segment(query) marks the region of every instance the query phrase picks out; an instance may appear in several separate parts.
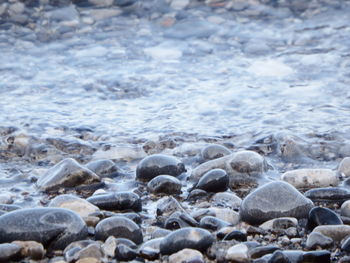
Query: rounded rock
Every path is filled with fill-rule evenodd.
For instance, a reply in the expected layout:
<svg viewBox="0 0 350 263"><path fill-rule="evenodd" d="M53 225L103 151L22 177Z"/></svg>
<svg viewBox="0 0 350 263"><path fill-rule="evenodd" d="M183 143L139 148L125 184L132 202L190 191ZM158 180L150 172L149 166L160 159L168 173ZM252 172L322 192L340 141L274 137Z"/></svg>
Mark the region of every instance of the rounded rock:
<svg viewBox="0 0 350 263"><path fill-rule="evenodd" d="M98 223L96 227L96 238L100 240L106 240L109 236L113 236L117 238L125 238L129 239L135 243L139 244L143 242L143 236L141 230L138 225L131 220L127 218L120 216L114 216L103 220Z"/></svg>
<svg viewBox="0 0 350 263"><path fill-rule="evenodd" d="M13 260L18 260L22 257L21 254L21 246L15 244L3 243L5 244L0 244L0 262L9 262Z"/></svg>
<svg viewBox="0 0 350 263"><path fill-rule="evenodd" d="M350 217L350 200L349 200L345 202L344 202L341 207L341 216Z"/></svg>
<svg viewBox="0 0 350 263"><path fill-rule="evenodd" d="M320 233L316 232L312 232L308 237L306 243L306 247L309 249L316 249L317 247L326 248L331 247L333 244L334 243L332 239Z"/></svg>
<svg viewBox="0 0 350 263"><path fill-rule="evenodd" d="M88 234L86 225L80 216L71 210L60 208L32 208L28 209L22 209L10 212L0 217L0 242L9 242L17 240L26 241L36 241L43 244L45 246L49 246L55 249L62 249L72 242L77 240L84 239Z"/></svg>
<svg viewBox="0 0 350 263"><path fill-rule="evenodd" d="M202 229L203 228L211 230L216 231L224 227L230 226L231 224L229 223L212 216L204 216L200 221L199 225Z"/></svg>
<svg viewBox="0 0 350 263"><path fill-rule="evenodd" d="M164 238L160 244L160 250L161 254L165 255L169 255L177 252L181 250L186 248L195 249L201 251L205 251L214 241L213 236L206 230L199 228L193 228L187 227L189 228L183 228L175 231L170 234Z"/></svg>
<svg viewBox="0 0 350 263"><path fill-rule="evenodd" d="M184 249L180 251L169 256L169 263L176 263L180 262L183 263L194 262L199 263L204 262L203 255L199 251L191 249Z"/></svg>
<svg viewBox="0 0 350 263"><path fill-rule="evenodd" d="M343 176L344 177L350 177L350 157L345 157L341 162L339 165L338 170L339 174Z"/></svg>
<svg viewBox="0 0 350 263"><path fill-rule="evenodd" d="M271 182L260 187L245 197L241 205L240 212L241 218L242 220L251 224L260 224L271 219L282 217L307 218L309 212L314 205L313 205L312 201L306 198L297 190L289 184L281 181L277 181L275 182Z"/></svg>
<svg viewBox="0 0 350 263"><path fill-rule="evenodd" d="M86 199L87 201L101 209L110 210L133 210L136 212L138 212L142 210L142 205L140 197L136 194L131 192L117 192L115 193L114 193L94 195Z"/></svg>
<svg viewBox="0 0 350 263"><path fill-rule="evenodd" d="M214 206L228 208L236 210L238 210L243 200L234 193L228 192L219 192L221 193L216 193L211 199L211 204Z"/></svg>
<svg viewBox="0 0 350 263"><path fill-rule="evenodd" d="M180 194L181 192L181 188L182 186L180 181L176 178L172 176L166 175L159 175L151 180L147 185L147 187L148 191L155 194L162 193L171 195L174 194Z"/></svg>
<svg viewBox="0 0 350 263"><path fill-rule="evenodd" d="M350 199L350 191L347 189L342 188L338 187L327 187L323 188L319 188L311 189L305 192L304 195L308 198L315 202L322 202L337 203L341 204L346 201Z"/></svg>
<svg viewBox="0 0 350 263"><path fill-rule="evenodd" d="M154 154L143 159L138 165L136 171L136 176L138 180L145 181L149 181L155 177L159 175L169 175L177 177L182 173L186 171L184 164L174 157L160 154Z"/></svg>
<svg viewBox="0 0 350 263"><path fill-rule="evenodd" d="M341 219L335 212L328 208L319 207L315 207L310 210L308 218L308 222L307 227L311 230L318 226L323 225L342 225L343 223Z"/></svg>
<svg viewBox="0 0 350 263"><path fill-rule="evenodd" d="M201 152L201 155L203 159L207 161L210 160L216 159L230 154L232 153L229 149L221 145L215 144L214 144L206 146Z"/></svg>
<svg viewBox="0 0 350 263"><path fill-rule="evenodd" d="M241 151L236 153L235 153L231 159L227 162L227 166L232 169L234 174L247 174L255 176L255 175L259 175L264 172L265 168L265 161L263 157L257 153L253 151Z"/></svg>
<svg viewBox="0 0 350 263"><path fill-rule="evenodd" d="M34 260L39 260L44 258L46 252L42 244L34 241L15 241L11 243L21 246L21 254L24 258L28 258L27 257Z"/></svg>
<svg viewBox="0 0 350 263"><path fill-rule="evenodd" d="M198 182L195 187L196 188L204 190L208 192L223 192L227 190L228 188L229 182L229 178L225 170L221 169L214 169L209 171L203 175Z"/></svg>

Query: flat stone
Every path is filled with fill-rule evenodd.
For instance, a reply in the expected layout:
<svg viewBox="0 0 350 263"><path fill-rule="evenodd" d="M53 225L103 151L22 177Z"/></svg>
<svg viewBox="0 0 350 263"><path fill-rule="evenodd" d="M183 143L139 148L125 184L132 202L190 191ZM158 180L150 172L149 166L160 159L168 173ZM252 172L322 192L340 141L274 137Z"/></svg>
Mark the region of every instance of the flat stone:
<svg viewBox="0 0 350 263"><path fill-rule="evenodd" d="M72 262L77 261L81 259L88 258L93 258L99 260L103 258L104 256L101 246L101 243L97 241L89 240L83 240L81 241L74 242L67 246L63 253L65 257L65 258L68 262Z"/></svg>
<svg viewBox="0 0 350 263"><path fill-rule="evenodd" d="M298 225L298 221L296 218L290 217L280 217L282 218L277 218L269 220L260 225L259 227L265 230L279 230L286 229L290 227L295 227Z"/></svg>
<svg viewBox="0 0 350 263"><path fill-rule="evenodd" d="M203 256L202 253L197 250L191 249L186 249L188 248L181 250L176 253L175 253L170 256L169 257L168 262L171 263L175 263L182 262L180 263L198 262L204 262Z"/></svg>
<svg viewBox="0 0 350 263"><path fill-rule="evenodd" d="M233 261L239 263L246 263L250 262L248 252L248 247L244 244L240 243L231 247L228 249L226 254L225 259L229 261Z"/></svg>
<svg viewBox="0 0 350 263"><path fill-rule="evenodd" d="M66 194L64 195L60 195L51 200L49 207L53 207L64 208L74 211L82 217L86 217L95 212L99 212L100 210L98 207L83 199L73 195Z"/></svg>
<svg viewBox="0 0 350 263"><path fill-rule="evenodd" d="M100 182L100 178L94 173L81 165L73 159L69 158L63 160L54 166L49 169L46 174L39 178L37 185L40 190L48 192L49 191L56 191L63 187L75 187L81 185L88 185L94 183Z"/></svg>
<svg viewBox="0 0 350 263"><path fill-rule="evenodd" d="M230 226L231 224L222 220L219 219L213 216L205 216L200 220L199 225L202 228L211 230L216 231L224 227Z"/></svg>
<svg viewBox="0 0 350 263"><path fill-rule="evenodd" d="M127 218L120 216L112 216L114 217L107 218L99 222L96 227L96 238L100 240L106 240L110 236L125 238L129 239L137 244L143 243L143 237L142 232L139 226L131 220Z"/></svg>
<svg viewBox="0 0 350 263"><path fill-rule="evenodd" d="M193 228L190 227L186 228L178 229L167 236L163 239L160 245L160 250L161 254L165 255L169 255L177 252L181 250L186 248L195 249L201 251L205 251L214 241L214 237L206 230L199 228Z"/></svg>
<svg viewBox="0 0 350 263"><path fill-rule="evenodd" d="M228 188L229 182L229 178L225 170L221 169L214 169L209 171L202 176L198 182L195 187L196 188L204 190L208 192L223 192L227 190Z"/></svg>
<svg viewBox="0 0 350 263"><path fill-rule="evenodd" d="M211 208L207 208L199 209L191 213L192 217L199 221L205 216L212 216L229 223L232 225L237 225L240 221L240 217L238 213L230 209L226 208L209 207Z"/></svg>
<svg viewBox="0 0 350 263"><path fill-rule="evenodd" d="M59 208L31 208L29 209L22 209L7 213L7 214L0 216L0 242L9 242L18 240L25 241L36 241L43 244L45 246L49 246L55 249L62 249L72 242L77 240L84 239L88 234L86 225L80 216L71 210Z"/></svg>
<svg viewBox="0 0 350 263"><path fill-rule="evenodd" d="M326 187L324 188L319 188L311 189L305 192L304 195L308 198L315 202L322 202L337 203L341 204L346 201L350 199L350 192L348 189L337 187Z"/></svg>
<svg viewBox="0 0 350 263"><path fill-rule="evenodd" d="M247 237L246 233L243 232L238 230L234 230L228 233L224 236L223 240L236 240L240 242L244 242L247 241Z"/></svg>
<svg viewBox="0 0 350 263"><path fill-rule="evenodd" d="M87 168L99 176L107 176L115 173L119 170L118 169L114 162L108 159L100 159L102 160L97 160L90 162L85 165L86 167Z"/></svg>
<svg viewBox="0 0 350 263"><path fill-rule="evenodd" d="M132 210L136 212L138 212L142 210L142 205L140 197L136 194L132 192L116 192L114 193L102 194L94 195L86 199L87 201L101 209L110 210Z"/></svg>
<svg viewBox="0 0 350 263"><path fill-rule="evenodd" d="M148 191L155 194L162 193L172 195L181 193L181 189L182 185L180 181L176 178L172 176L166 175L160 175L150 180L152 181L148 182L147 187Z"/></svg>
<svg viewBox="0 0 350 263"><path fill-rule="evenodd" d="M330 247L334 244L333 239L322 234L318 232L312 232L308 237L306 243L306 247L309 249L315 249L318 247L322 248L322 249Z"/></svg>
<svg viewBox="0 0 350 263"><path fill-rule="evenodd" d="M333 239L335 242L339 242L345 237L349 235L350 235L350 226L346 225L320 225L322 226L317 226L313 231L312 233L315 232L321 233L322 234Z"/></svg>
<svg viewBox="0 0 350 263"><path fill-rule="evenodd" d="M281 179L291 184L297 188L315 188L320 187L337 186L339 182L335 172L329 169L297 169L299 170L294 170L286 172L282 175Z"/></svg>
<svg viewBox="0 0 350 263"><path fill-rule="evenodd" d="M331 255L330 251L324 250L317 250L315 251L309 251L304 253L303 256L303 262L318 263L330 263L331 261Z"/></svg>
<svg viewBox="0 0 350 263"><path fill-rule="evenodd" d="M268 183L260 187L245 197L241 205L240 214L242 220L251 224L260 224L271 219L282 217L294 217L298 219L307 217L310 210L314 205L313 205L312 201L306 198L291 185L285 182L279 181Z"/></svg>
<svg viewBox="0 0 350 263"><path fill-rule="evenodd" d="M267 254L271 254L275 252L276 250L280 250L281 249L277 246L269 245L265 246L260 246L250 249L248 253L251 259L256 259L261 257Z"/></svg>
<svg viewBox="0 0 350 263"><path fill-rule="evenodd" d="M144 181L149 181L155 177L159 175L170 175L176 177L182 173L186 171L184 164L174 157L160 154L154 154L143 159L138 165L136 171L136 179Z"/></svg>
<svg viewBox="0 0 350 263"><path fill-rule="evenodd" d="M335 212L328 208L319 207L315 207L310 210L308 218L308 225L307 223L308 228L312 230L314 228L317 226L322 225L342 225L343 223L339 215L338 216Z"/></svg>
<svg viewBox="0 0 350 263"><path fill-rule="evenodd" d="M202 156L203 160L207 161L223 157L224 156L226 156L232 153L229 149L221 145L215 144L211 144L202 149L201 154L201 158Z"/></svg>
<svg viewBox="0 0 350 263"><path fill-rule="evenodd" d="M350 157L345 157L341 162L339 165L338 169L338 173L344 177L350 177Z"/></svg>

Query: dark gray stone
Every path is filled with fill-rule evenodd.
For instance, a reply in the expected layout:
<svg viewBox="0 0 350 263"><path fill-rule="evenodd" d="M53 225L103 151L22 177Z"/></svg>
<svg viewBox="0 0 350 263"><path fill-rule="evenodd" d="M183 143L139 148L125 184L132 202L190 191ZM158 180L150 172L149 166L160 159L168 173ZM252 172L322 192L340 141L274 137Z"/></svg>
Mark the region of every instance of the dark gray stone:
<svg viewBox="0 0 350 263"><path fill-rule="evenodd" d="M208 192L223 192L227 190L228 188L229 182L229 178L225 170L221 169L214 169L209 171L203 175L198 182L195 187L196 188L204 190Z"/></svg>
<svg viewBox="0 0 350 263"><path fill-rule="evenodd" d="M308 237L306 243L306 247L309 249L316 249L317 247L326 248L331 247L333 244L334 243L332 239L320 233L316 232L312 232Z"/></svg>
<svg viewBox="0 0 350 263"><path fill-rule="evenodd" d="M33 208L31 209L23 209L10 212L4 215L0 216L0 242L9 242L17 240L26 241L30 240L38 242L55 249L63 249L72 242L77 240L84 239L88 234L86 225L80 216L71 210L59 208Z"/></svg>
<svg viewBox="0 0 350 263"><path fill-rule="evenodd" d="M6 263L13 260L19 260L21 257L21 251L22 247L16 244L4 243L5 244L0 244L0 262L2 263Z"/></svg>
<svg viewBox="0 0 350 263"><path fill-rule="evenodd" d="M98 223L96 227L96 238L100 240L106 240L109 236L113 236L117 238L125 238L129 239L135 243L139 244L143 242L143 236L140 227L130 219L120 216L114 216L103 220Z"/></svg>
<svg viewBox="0 0 350 263"><path fill-rule="evenodd" d="M248 241L247 240L247 235L241 231L237 230L233 230L233 231L229 233L224 236L223 240L236 240L242 242Z"/></svg>
<svg viewBox="0 0 350 263"><path fill-rule="evenodd" d="M182 186L180 181L176 178L172 176L166 175L159 175L151 180L147 185L147 187L148 191L155 194L162 193L171 195L174 194L180 194L181 192L181 188Z"/></svg>
<svg viewBox="0 0 350 263"><path fill-rule="evenodd" d="M350 252L350 237L346 237L343 241L342 239L341 246L341 250L346 252Z"/></svg>
<svg viewBox="0 0 350 263"><path fill-rule="evenodd" d="M261 257L267 254L271 254L275 252L276 250L280 250L281 249L277 246L269 245L267 246L260 246L250 249L249 252L248 252L251 259L256 259Z"/></svg>
<svg viewBox="0 0 350 263"><path fill-rule="evenodd" d="M131 192L116 192L118 193L114 193L95 195L90 197L86 199L88 201L101 209L110 210L133 210L137 212L141 211L142 209L142 205L140 197L136 194Z"/></svg>
<svg viewBox="0 0 350 263"><path fill-rule="evenodd" d="M308 223L307 225L308 229L312 230L316 227L320 225L342 225L343 223L339 215L338 216L335 212L328 208L319 207L315 207L310 210L308 218Z"/></svg>
<svg viewBox="0 0 350 263"><path fill-rule="evenodd" d="M186 171L184 164L174 157L160 154L155 154L145 158L139 163L137 167L136 174L137 179L144 181L149 181L155 177L159 175L166 175L177 176Z"/></svg>
<svg viewBox="0 0 350 263"><path fill-rule="evenodd" d="M330 263L331 261L331 255L330 251L324 250L317 250L315 251L309 251L304 253L303 258L303 262L312 263Z"/></svg>
<svg viewBox="0 0 350 263"><path fill-rule="evenodd" d="M213 216L205 216L200 220L199 225L202 229L203 228L211 230L216 231L224 227L230 226L231 224L225 221L219 219Z"/></svg>
<svg viewBox="0 0 350 263"><path fill-rule="evenodd" d="M118 244L115 250L115 257L117 260L124 261L130 261L136 258L137 254L135 250L131 248L130 247L123 244Z"/></svg>
<svg viewBox="0 0 350 263"><path fill-rule="evenodd" d="M277 181L268 183L257 189L245 197L241 205L240 214L242 220L251 224L260 224L268 220L281 217L307 218L310 209L314 206L311 200L304 197L299 191L289 184L281 181Z"/></svg>
<svg viewBox="0 0 350 263"><path fill-rule="evenodd" d="M39 178L37 185L40 190L48 192L51 191L56 191L63 187L75 187L81 185L88 185L94 183L100 182L100 178L94 173L81 165L73 159L68 158L63 160L48 170L46 174Z"/></svg>
<svg viewBox="0 0 350 263"><path fill-rule="evenodd" d="M350 199L350 192L348 189L337 187L326 187L324 188L319 188L311 189L304 193L305 196L315 202L326 202L342 204L344 202Z"/></svg>
<svg viewBox="0 0 350 263"><path fill-rule="evenodd" d="M210 246L211 246L214 241L213 236L206 230L199 228L192 228L183 228L175 231L170 234L164 238L160 244L160 250L161 254L165 255L169 255L179 251L185 248L189 248L196 249L200 251L204 251Z"/></svg>
<svg viewBox="0 0 350 263"><path fill-rule="evenodd" d="M106 159L101 159L103 160L98 160L90 162L87 164L86 165L87 168L98 175L102 177L107 175L107 176L115 174L118 170L118 169L114 162L110 160Z"/></svg>

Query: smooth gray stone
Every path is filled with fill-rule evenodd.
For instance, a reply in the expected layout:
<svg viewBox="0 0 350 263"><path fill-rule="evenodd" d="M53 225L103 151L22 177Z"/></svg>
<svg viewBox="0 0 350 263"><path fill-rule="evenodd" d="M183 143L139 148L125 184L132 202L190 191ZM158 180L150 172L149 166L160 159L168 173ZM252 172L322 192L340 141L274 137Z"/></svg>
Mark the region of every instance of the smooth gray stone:
<svg viewBox="0 0 350 263"><path fill-rule="evenodd" d="M232 153L229 149L221 145L215 144L211 144L202 149L201 154L202 158L207 161L210 160L216 159L230 154Z"/></svg>
<svg viewBox="0 0 350 263"><path fill-rule="evenodd" d="M54 249L62 249L74 241L84 239L88 234L86 225L80 216L71 210L59 208L31 208L27 209L22 209L7 213L7 214L0 216L0 242L11 242L16 240L27 241L31 240L41 243Z"/></svg>
<svg viewBox="0 0 350 263"><path fill-rule="evenodd" d="M251 224L260 224L271 219L282 217L294 217L298 219L303 218L307 218L310 210L314 205L312 201L306 198L296 189L290 184L280 181L271 182L260 187L245 197L241 205L240 214L242 220Z"/></svg>
<svg viewBox="0 0 350 263"><path fill-rule="evenodd" d="M147 185L147 187L148 191L155 194L159 193L163 193L171 195L172 194L180 194L182 185L180 181L176 178L172 176L166 175L159 175L151 180Z"/></svg>
<svg viewBox="0 0 350 263"><path fill-rule="evenodd" d="M12 261L13 260L18 260L22 257L21 254L22 247L16 244L6 243L2 244L0 244L0 262L4 262L3 263Z"/></svg>
<svg viewBox="0 0 350 263"><path fill-rule="evenodd" d="M140 197L136 194L131 192L117 192L115 193L110 193L106 194L94 195L86 199L89 202L93 204L101 209L110 210L133 210L137 212L141 211L142 209L142 205Z"/></svg>

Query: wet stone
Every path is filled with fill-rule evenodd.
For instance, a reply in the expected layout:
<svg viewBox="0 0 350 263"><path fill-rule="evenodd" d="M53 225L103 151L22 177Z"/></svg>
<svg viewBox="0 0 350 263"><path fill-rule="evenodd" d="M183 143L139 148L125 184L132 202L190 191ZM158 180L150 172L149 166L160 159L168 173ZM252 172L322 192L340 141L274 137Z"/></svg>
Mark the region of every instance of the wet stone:
<svg viewBox="0 0 350 263"><path fill-rule="evenodd" d="M168 260L169 263L179 263L177 262L186 263L194 262L199 263L204 263L204 261L202 253L196 250L192 249L185 249L178 251L178 252L171 255Z"/></svg>
<svg viewBox="0 0 350 263"><path fill-rule="evenodd" d="M333 239L335 242L339 242L345 237L349 235L350 235L350 226L346 225L321 225L323 226L318 226L314 229L312 233L317 232L322 234Z"/></svg>
<svg viewBox="0 0 350 263"><path fill-rule="evenodd" d="M100 240L106 240L109 236L113 236L119 238L125 238L129 239L135 243L138 244L142 243L143 237L140 227L135 223L129 219L121 216L115 216L103 220L98 223L96 227L96 238Z"/></svg>
<svg viewBox="0 0 350 263"><path fill-rule="evenodd" d="M80 239L84 239L87 235L87 228L85 223L79 215L72 211L60 208L33 208L31 209L23 209L11 212L0 217L0 242L9 242L17 240L27 241L31 240L41 243L45 246L49 246L55 249L62 249L72 242Z"/></svg>
<svg viewBox="0 0 350 263"><path fill-rule="evenodd" d="M323 225L342 225L343 223L339 215L338 216L335 212L328 208L319 207L315 207L310 210L308 218L308 223L307 227L311 230L318 226Z"/></svg>
<svg viewBox="0 0 350 263"><path fill-rule="evenodd" d="M241 231L237 230L235 230L229 233L224 236L223 240L235 240L240 242L244 242L247 241L247 235Z"/></svg>
<svg viewBox="0 0 350 263"><path fill-rule="evenodd" d="M87 163L89 164L84 165L90 170L99 176L103 177L104 176L109 176L115 174L118 170L118 169L114 162L110 160L106 159L101 159L103 160L98 160Z"/></svg>
<svg viewBox="0 0 350 263"><path fill-rule="evenodd" d="M201 155L202 159L206 161L215 159L228 155L232 153L229 149L221 145L215 144L214 144L206 146L201 152Z"/></svg>
<svg viewBox="0 0 350 263"><path fill-rule="evenodd" d="M338 186L338 180L335 172L329 169L299 169L298 170L294 170L286 172L282 175L281 179L291 184L297 188L314 188L319 187Z"/></svg>
<svg viewBox="0 0 350 263"><path fill-rule="evenodd" d="M306 247L309 249L315 249L318 247L324 249L332 246L334 242L333 241L332 239L320 233L316 232L312 232L308 237L306 243Z"/></svg>
<svg viewBox="0 0 350 263"><path fill-rule="evenodd" d="M180 181L176 178L172 176L166 175L159 175L151 180L147 185L147 187L148 191L154 194L157 194L162 193L171 195L176 194L180 194L182 185Z"/></svg>
<svg viewBox="0 0 350 263"><path fill-rule="evenodd" d="M131 248L130 247L123 244L119 244L116 246L115 253L115 257L117 260L124 261L130 261L136 258L137 254L135 250Z"/></svg>
<svg viewBox="0 0 350 263"><path fill-rule="evenodd" d="M177 39L200 38L206 38L217 32L217 28L215 25L204 20L190 19L186 20L183 20L174 25L166 30L164 34L166 36L165 37Z"/></svg>
<svg viewBox="0 0 350 263"><path fill-rule="evenodd" d="M225 170L221 169L214 169L209 171L202 176L198 182L195 187L196 188L204 190L208 192L223 192L227 190L229 182L229 178Z"/></svg>
<svg viewBox="0 0 350 263"><path fill-rule="evenodd" d="M8 262L12 260L19 260L21 257L21 246L20 246L16 244L4 243L5 244L0 244L0 262Z"/></svg>
<svg viewBox="0 0 350 263"><path fill-rule="evenodd" d="M139 250L140 255L144 258L152 260L158 258L160 254L160 245L164 238L162 237L160 238L155 238L143 243Z"/></svg>
<svg viewBox="0 0 350 263"><path fill-rule="evenodd" d="M192 226L198 226L198 223L192 217L187 214L182 212L177 211L172 214L165 220L164 227L171 230L187 227Z"/></svg>
<svg viewBox="0 0 350 263"><path fill-rule="evenodd" d="M327 187L325 188L319 188L311 189L304 193L305 196L315 202L321 202L336 203L341 204L349 199L350 199L350 191L347 189L342 188L338 187Z"/></svg>
<svg viewBox="0 0 350 263"><path fill-rule="evenodd" d="M291 262L286 254L281 251L278 250L274 252L271 257L268 261L268 263L291 263ZM299 262L298 260L297 262Z"/></svg>
<svg viewBox="0 0 350 263"><path fill-rule="evenodd" d="M341 243L341 250L346 252L350 252L350 237L347 237L343 239Z"/></svg>
<svg viewBox="0 0 350 263"><path fill-rule="evenodd" d="M305 252L303 256L303 262L318 263L330 263L331 261L331 254L329 251L325 250L316 250L318 251L313 251Z"/></svg>
<svg viewBox="0 0 350 263"><path fill-rule="evenodd" d="M143 159L138 165L136 171L136 179L143 181L149 181L155 177L159 175L170 175L176 177L182 173L186 171L184 164L174 157L160 154L154 154Z"/></svg>
<svg viewBox="0 0 350 263"><path fill-rule="evenodd" d="M268 246L261 246L251 249L250 249L248 253L251 259L256 259L261 257L267 254L271 254L275 252L275 251L281 249L277 246L270 245Z"/></svg>
<svg viewBox="0 0 350 263"><path fill-rule="evenodd" d="M183 228L173 232L164 238L160 244L160 250L161 254L166 255L172 254L186 248L195 249L201 251L205 251L214 241L213 236L206 230L198 228Z"/></svg>
<svg viewBox="0 0 350 263"><path fill-rule="evenodd" d="M339 165L338 169L338 173L344 177L350 177L350 157L345 157L341 162Z"/></svg>
<svg viewBox="0 0 350 263"><path fill-rule="evenodd" d="M282 218L277 218L269 220L270 221L265 222L259 226L261 228L265 230L271 230L269 231L277 230L281 230L286 229L290 227L295 227L298 225L298 221L296 218L290 217L280 217Z"/></svg>
<svg viewBox="0 0 350 263"><path fill-rule="evenodd" d="M199 225L202 228L211 230L216 231L224 227L230 226L230 224L229 223L212 216L205 216L200 220Z"/></svg>
<svg viewBox="0 0 350 263"><path fill-rule="evenodd" d="M48 170L46 174L39 178L37 185L40 190L48 192L51 191L56 191L63 187L73 187L81 185L87 185L100 182L100 178L94 173L81 165L73 159L69 158L63 160Z"/></svg>
<svg viewBox="0 0 350 263"><path fill-rule="evenodd" d="M99 209L99 208L85 200L76 196L66 194L68 195L60 195L51 200L49 207L54 207L70 209L78 214L82 217L86 217L95 212L101 211Z"/></svg>
<svg viewBox="0 0 350 263"><path fill-rule="evenodd" d="M214 206L228 208L236 210L238 210L241 204L242 200L243 199L239 198L236 194L229 192L223 192L219 193L216 193L211 199L211 204Z"/></svg>
<svg viewBox="0 0 350 263"><path fill-rule="evenodd" d="M23 258L29 258L35 260L39 260L44 258L46 252L42 244L34 241L16 241L12 242L12 243L21 247L21 254Z"/></svg>
<svg viewBox="0 0 350 263"><path fill-rule="evenodd" d="M311 208L314 206L311 200L306 198L292 186L284 182L279 181L266 184L260 187L245 197L241 205L240 211L240 215L243 221L252 224L260 224L271 219L282 217L306 218Z"/></svg>
<svg viewBox="0 0 350 263"><path fill-rule="evenodd" d="M208 193L206 191L199 189L195 189L193 190L189 193L187 197L187 201L194 202L202 200L206 200L208 197Z"/></svg>
<svg viewBox="0 0 350 263"><path fill-rule="evenodd" d="M341 209L341 216L350 217L350 200L349 200L347 201L346 201L342 204Z"/></svg>
<svg viewBox="0 0 350 263"><path fill-rule="evenodd" d="M131 192L118 192L114 193L94 195L86 199L87 201L100 208L100 209L111 210L133 210L136 212L138 212L142 210L142 206L140 197L136 194Z"/></svg>
<svg viewBox="0 0 350 263"><path fill-rule="evenodd" d="M249 261L248 248L245 244L241 243L228 248L225 258L227 260L230 262L231 261L242 263L248 263Z"/></svg>
<svg viewBox="0 0 350 263"><path fill-rule="evenodd" d="M181 205L174 197L170 196L168 197L164 197L157 201L157 208L156 212L158 216L162 215L164 216L168 216L177 211L183 212L185 211Z"/></svg>
<svg viewBox="0 0 350 263"><path fill-rule="evenodd" d="M197 220L200 221L203 217L208 216L212 216L224 221L225 221L233 225L236 225L240 220L239 214L231 209L225 208L210 207L210 208L199 209L191 213L191 216Z"/></svg>

